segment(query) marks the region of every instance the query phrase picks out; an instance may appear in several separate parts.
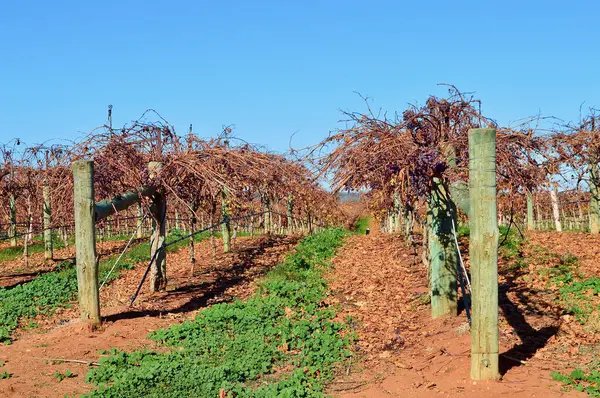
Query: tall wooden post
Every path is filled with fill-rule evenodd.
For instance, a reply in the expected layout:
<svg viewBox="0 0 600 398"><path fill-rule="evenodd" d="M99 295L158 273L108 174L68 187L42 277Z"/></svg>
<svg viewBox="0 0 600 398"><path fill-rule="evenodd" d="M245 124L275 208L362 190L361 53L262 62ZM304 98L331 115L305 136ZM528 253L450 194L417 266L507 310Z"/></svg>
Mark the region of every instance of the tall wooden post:
<svg viewBox="0 0 600 398"><path fill-rule="evenodd" d="M151 249L151 257L152 261L150 269L150 285L153 292L165 290L167 285L166 262L166 252L162 248L165 242L166 226L166 201L163 194L157 190L152 197L151 211L152 215L152 233L150 241ZM151 179L162 170L162 163L158 162L150 162L148 166Z"/></svg>
<svg viewBox="0 0 600 398"><path fill-rule="evenodd" d="M52 232L51 225L52 221L51 210L51 204L50 187L46 178L44 178L43 185L43 227L44 231L43 235L44 239L44 257L47 261L53 258L53 251Z"/></svg>
<svg viewBox="0 0 600 398"><path fill-rule="evenodd" d="M9 229L10 243L11 247L17 247L17 230L16 207L16 200L15 195L11 193L9 196L9 222L10 224Z"/></svg>
<svg viewBox="0 0 600 398"><path fill-rule="evenodd" d="M562 230L562 226L560 218L559 206L557 193L556 189L550 189L550 193L552 208L553 215L555 226L555 228L557 232L561 232Z"/></svg>
<svg viewBox="0 0 600 398"><path fill-rule="evenodd" d="M457 281L458 255L452 231L452 221L455 221L456 207L444 185L438 178L433 178L433 185L428 205L428 239L430 271L430 281L432 316L434 318L447 315L457 316Z"/></svg>
<svg viewBox="0 0 600 398"><path fill-rule="evenodd" d="M98 265L96 255L95 224L94 215L94 188L93 184L94 166L92 161L81 160L73 162L72 166L74 181L74 195L76 259L79 302L81 320L92 325L100 325L100 306L98 284Z"/></svg>
<svg viewBox="0 0 600 398"><path fill-rule="evenodd" d="M226 188L222 188L221 193L222 206L221 207L222 213L221 211L222 220L226 222L221 223L221 229L223 241L223 245L224 253L230 252L231 238L231 227L229 219L228 198L226 191Z"/></svg>
<svg viewBox="0 0 600 398"><path fill-rule="evenodd" d="M143 208L141 203L137 203L137 213L138 221L137 221L139 226L136 233L136 238L138 238L139 239L143 237L144 221Z"/></svg>
<svg viewBox="0 0 600 398"><path fill-rule="evenodd" d="M293 197L290 193L287 198L287 233L291 235L294 231L293 218Z"/></svg>
<svg viewBox="0 0 600 398"><path fill-rule="evenodd" d="M24 235L23 242L24 249L23 253L25 266L28 266L29 255L29 251L28 247L29 243L32 238L32 223L31 200L31 194L27 194L26 198L27 214L26 231Z"/></svg>
<svg viewBox="0 0 600 398"><path fill-rule="evenodd" d="M533 196L532 194L529 190L526 195L527 195L527 229L532 232L535 228L534 216L533 207Z"/></svg>
<svg viewBox="0 0 600 398"><path fill-rule="evenodd" d="M405 242L407 245L410 244L412 234L413 224L412 212L405 208L404 213L404 232Z"/></svg>
<svg viewBox="0 0 600 398"><path fill-rule="evenodd" d="M264 230L265 234L267 234L271 233L272 229L272 221L271 206L271 202L270 198L267 193L263 196L264 208L264 218L263 216L264 224Z"/></svg>
<svg viewBox="0 0 600 398"><path fill-rule="evenodd" d="M400 232L400 222L402 211L399 194L396 190L393 194L393 200L392 221L392 225L391 232L395 233Z"/></svg>
<svg viewBox="0 0 600 398"><path fill-rule="evenodd" d="M498 331L498 278L497 263L498 240L499 234L497 220L496 185L496 129L470 129L469 134L469 179L471 207L470 220L470 255L472 282L472 315L471 338L471 378L477 380L495 380L499 378L498 356L499 352Z"/></svg>
<svg viewBox="0 0 600 398"><path fill-rule="evenodd" d="M590 228L591 234L597 235L600 231L600 177L598 164L593 164L591 168L590 183L590 192L591 196L590 201Z"/></svg>
<svg viewBox="0 0 600 398"><path fill-rule="evenodd" d="M190 262L192 266L191 269L192 276L194 272L194 267L196 262L195 255L194 240L194 236L190 234L189 241L189 254ZM195 230L196 221L196 216L195 212L197 209L196 207L192 207L190 211L189 226L190 224L190 233L193 233Z"/></svg>

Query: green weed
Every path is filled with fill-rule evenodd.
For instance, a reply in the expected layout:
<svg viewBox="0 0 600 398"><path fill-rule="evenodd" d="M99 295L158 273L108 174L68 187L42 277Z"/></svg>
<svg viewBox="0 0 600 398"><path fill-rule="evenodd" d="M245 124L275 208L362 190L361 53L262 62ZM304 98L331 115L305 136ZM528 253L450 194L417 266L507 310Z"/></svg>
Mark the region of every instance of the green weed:
<svg viewBox="0 0 600 398"><path fill-rule="evenodd" d="M4 372L0 373L0 380L3 379L8 379L12 377L13 375L13 374L6 371L2 371Z"/></svg>
<svg viewBox="0 0 600 398"><path fill-rule="evenodd" d="M73 373L71 370L67 370L63 373L58 371L56 371L51 375L56 378L58 382L60 382L67 378L72 378L77 377L77 374Z"/></svg>
<svg viewBox="0 0 600 398"><path fill-rule="evenodd" d="M305 238L283 263L274 268L259 285L259 290L246 301L218 304L201 311L195 319L150 334L150 338L170 349L166 352L138 351L128 353L112 349L110 356L100 359L101 366L90 370L85 380L98 386L88 397L167 397L218 396L221 388L231 397L322 397L326 382L332 379L336 365L352 355L347 348L352 338L347 325L333 321L335 310L322 304L328 290L322 275L336 249L340 246L346 233L339 229L330 229Z"/></svg>
<svg viewBox="0 0 600 398"><path fill-rule="evenodd" d="M589 396L600 397L600 373L594 369L591 372L587 373L580 369L576 369L568 375L557 372L552 372L551 376L553 380L563 383L569 389L574 389L581 392L586 392Z"/></svg>

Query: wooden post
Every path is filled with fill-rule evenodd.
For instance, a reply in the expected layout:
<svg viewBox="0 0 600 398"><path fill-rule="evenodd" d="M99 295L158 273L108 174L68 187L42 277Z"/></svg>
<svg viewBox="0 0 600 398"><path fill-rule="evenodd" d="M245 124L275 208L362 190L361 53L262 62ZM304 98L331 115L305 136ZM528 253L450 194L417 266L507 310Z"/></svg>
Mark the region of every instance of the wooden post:
<svg viewBox="0 0 600 398"><path fill-rule="evenodd" d="M29 254L29 247L28 249L29 244L33 238L33 221L31 201L31 195L29 192L26 197L27 216L26 227L26 231L24 235L23 243L24 247L24 260L25 266L28 266Z"/></svg>
<svg viewBox="0 0 600 398"><path fill-rule="evenodd" d="M231 247L231 227L229 219L228 198L226 191L226 188L222 188L221 193L221 212L222 220L226 222L221 223L221 230L222 234L224 254L225 253L229 252Z"/></svg>
<svg viewBox="0 0 600 398"><path fill-rule="evenodd" d="M553 215L555 226L555 228L557 232L561 232L562 231L562 227L560 217L558 198L557 192L556 189L550 189L550 194L552 207Z"/></svg>
<svg viewBox="0 0 600 398"><path fill-rule="evenodd" d="M533 207L533 196L532 194L529 190L526 195L527 195L527 229L532 232L535 228L534 218Z"/></svg>
<svg viewBox="0 0 600 398"><path fill-rule="evenodd" d="M591 168L590 183L590 192L591 196L590 201L590 232L594 235L599 234L600 230L600 189L599 185L600 180L599 169L598 164L593 164Z"/></svg>
<svg viewBox="0 0 600 398"><path fill-rule="evenodd" d="M150 255L152 260L150 268L150 285L153 292L165 290L167 285L166 262L166 252L162 248L165 242L166 226L166 200L161 192L156 191L152 197L151 214L152 212L152 233L150 241L151 249ZM162 163L158 162L150 162L148 166L151 179L162 170Z"/></svg>
<svg viewBox="0 0 600 398"><path fill-rule="evenodd" d="M137 203L137 215L138 219L137 223L139 226L136 233L136 237L139 239L143 237L144 222L143 221L144 217L143 212L143 208L141 203Z"/></svg>
<svg viewBox="0 0 600 398"><path fill-rule="evenodd" d="M10 224L9 228L10 244L11 247L17 247L17 231L16 208L16 200L15 195L11 193L9 196L9 220Z"/></svg>
<svg viewBox="0 0 600 398"><path fill-rule="evenodd" d="M412 212L405 208L404 213L404 228L405 242L407 245L410 244L412 237L413 221L412 216Z"/></svg>
<svg viewBox="0 0 600 398"><path fill-rule="evenodd" d="M195 264L196 262L195 255L194 240L194 236L189 236L189 255L191 266L191 274L193 277ZM190 233L193 233L195 231L196 219L195 211L198 209L194 206L190 211L189 226L190 224Z"/></svg>
<svg viewBox="0 0 600 398"><path fill-rule="evenodd" d="M457 281L458 255L452 231L452 220L455 224L456 207L444 185L438 178L434 178L428 205L428 240L430 271L430 279L432 318L448 315L457 316Z"/></svg>
<svg viewBox="0 0 600 398"><path fill-rule="evenodd" d="M96 255L95 226L94 213L94 188L93 184L94 166L92 161L81 160L72 163L74 182L74 195L76 258L79 302L81 320L94 326L100 324L100 306L98 286L98 265Z"/></svg>
<svg viewBox="0 0 600 398"><path fill-rule="evenodd" d="M392 232L396 233L400 232L400 217L402 212L399 194L396 190L393 194L393 199L392 222L392 229L391 227Z"/></svg>
<svg viewBox="0 0 600 398"><path fill-rule="evenodd" d="M543 215L541 210L540 209L540 204L538 201L535 206L537 219L537 225L538 223L537 229L544 229L544 215Z"/></svg>
<svg viewBox="0 0 600 398"><path fill-rule="evenodd" d="M69 243L67 230L65 226L60 226L59 229L59 234L62 240L65 247L69 247Z"/></svg>
<svg viewBox="0 0 600 398"><path fill-rule="evenodd" d="M475 380L499 380L498 356L499 352L498 331L498 278L497 263L498 240L499 234L497 220L496 185L496 129L470 129L469 134L469 188L471 203L470 226L470 255L472 282L472 315L471 338L471 378Z"/></svg>
<svg viewBox="0 0 600 398"><path fill-rule="evenodd" d="M271 203L270 197L266 193L263 197L264 205L264 230L265 234L267 234L271 233L272 225Z"/></svg>
<svg viewBox="0 0 600 398"><path fill-rule="evenodd" d="M294 231L293 218L293 198L291 194L287 196L287 233L291 235Z"/></svg>
<svg viewBox="0 0 600 398"><path fill-rule="evenodd" d="M45 260L51 260L53 257L53 251L52 232L51 225L52 221L51 210L51 202L50 187L48 183L46 178L44 178L43 185L43 225L44 249L45 247L44 256Z"/></svg>

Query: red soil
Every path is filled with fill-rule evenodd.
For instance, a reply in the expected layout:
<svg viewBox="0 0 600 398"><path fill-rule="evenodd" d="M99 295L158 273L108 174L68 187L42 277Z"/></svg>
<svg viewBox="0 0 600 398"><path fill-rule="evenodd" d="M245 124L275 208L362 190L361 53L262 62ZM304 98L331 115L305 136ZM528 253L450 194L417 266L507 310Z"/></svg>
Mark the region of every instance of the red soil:
<svg viewBox="0 0 600 398"><path fill-rule="evenodd" d="M509 268L508 264L500 263L500 364L502 381L471 381L470 376L470 334L464 310L458 317L432 320L427 302L427 273L421 262L404 244L401 237L374 233L369 236L352 236L334 259L335 268L330 277L334 294L329 301L342 307L341 319L352 315L354 328L359 337L355 350L361 359L359 363L348 366L330 387L330 394L346 398L371 397L429 397L433 396L460 397L546 397L587 396L583 393L562 391L562 386L550 378L552 370L567 371L595 356L584 354L579 345L587 341L587 347L596 347L595 338L582 332L581 327L562 315L555 301L556 294ZM537 234L529 239L534 242L526 245L525 254L535 245L547 246L552 252L558 240L573 251L581 237L566 235L549 238L550 234Z"/></svg>
<svg viewBox="0 0 600 398"><path fill-rule="evenodd" d="M100 356L97 351L113 348L131 350L144 347L154 347L153 342L146 338L148 332L193 318L198 311L212 304L246 297L254 291L254 280L271 267L281 262L284 256L297 242L298 237L274 237L238 238L232 253L224 254L220 248L213 259L211 243L207 240L196 245L196 259L195 272L191 276L191 266L186 248L174 253L168 253L167 262L169 282L166 292L153 294L143 289L133 307L129 307L128 302L145 270L145 264L140 264L133 270L125 272L121 277L101 291L101 305L104 322L99 330L91 331L79 322L77 308L62 311L50 319L38 319L42 327L33 331L23 332L12 345L0 347L0 360L6 364L0 370L14 374L10 379L0 380L0 396L17 397L62 397L65 393L70 396L80 394L90 390L92 386L83 381L89 365L70 362L55 365L49 359L64 359L90 361L97 361ZM60 382L52 374L57 371L64 372L68 369L77 374L75 378L67 378Z"/></svg>

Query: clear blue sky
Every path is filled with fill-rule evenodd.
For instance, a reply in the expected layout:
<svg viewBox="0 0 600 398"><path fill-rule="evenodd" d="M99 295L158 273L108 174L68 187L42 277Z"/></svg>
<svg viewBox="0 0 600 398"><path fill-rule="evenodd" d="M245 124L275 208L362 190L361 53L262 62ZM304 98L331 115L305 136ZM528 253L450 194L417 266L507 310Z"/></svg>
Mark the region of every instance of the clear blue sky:
<svg viewBox="0 0 600 398"><path fill-rule="evenodd" d="M410 101L423 103L429 94L444 95L446 90L435 85L441 82L456 84L462 91L474 91L483 102L483 114L504 123L539 112L570 120L578 118L580 103L600 106L600 23L600 2L594 1L365 1L81 1L3 1L0 10L0 143L18 137L31 144L55 137L76 139L106 121L106 105L114 104L114 126L137 118L146 108L155 108L183 134L191 122L201 136L215 136L223 125L236 124L236 135L278 151L287 150L290 135L296 131L295 147L315 143L339 126L340 109L363 111L365 107L355 91L372 98L376 107L401 112Z"/></svg>

